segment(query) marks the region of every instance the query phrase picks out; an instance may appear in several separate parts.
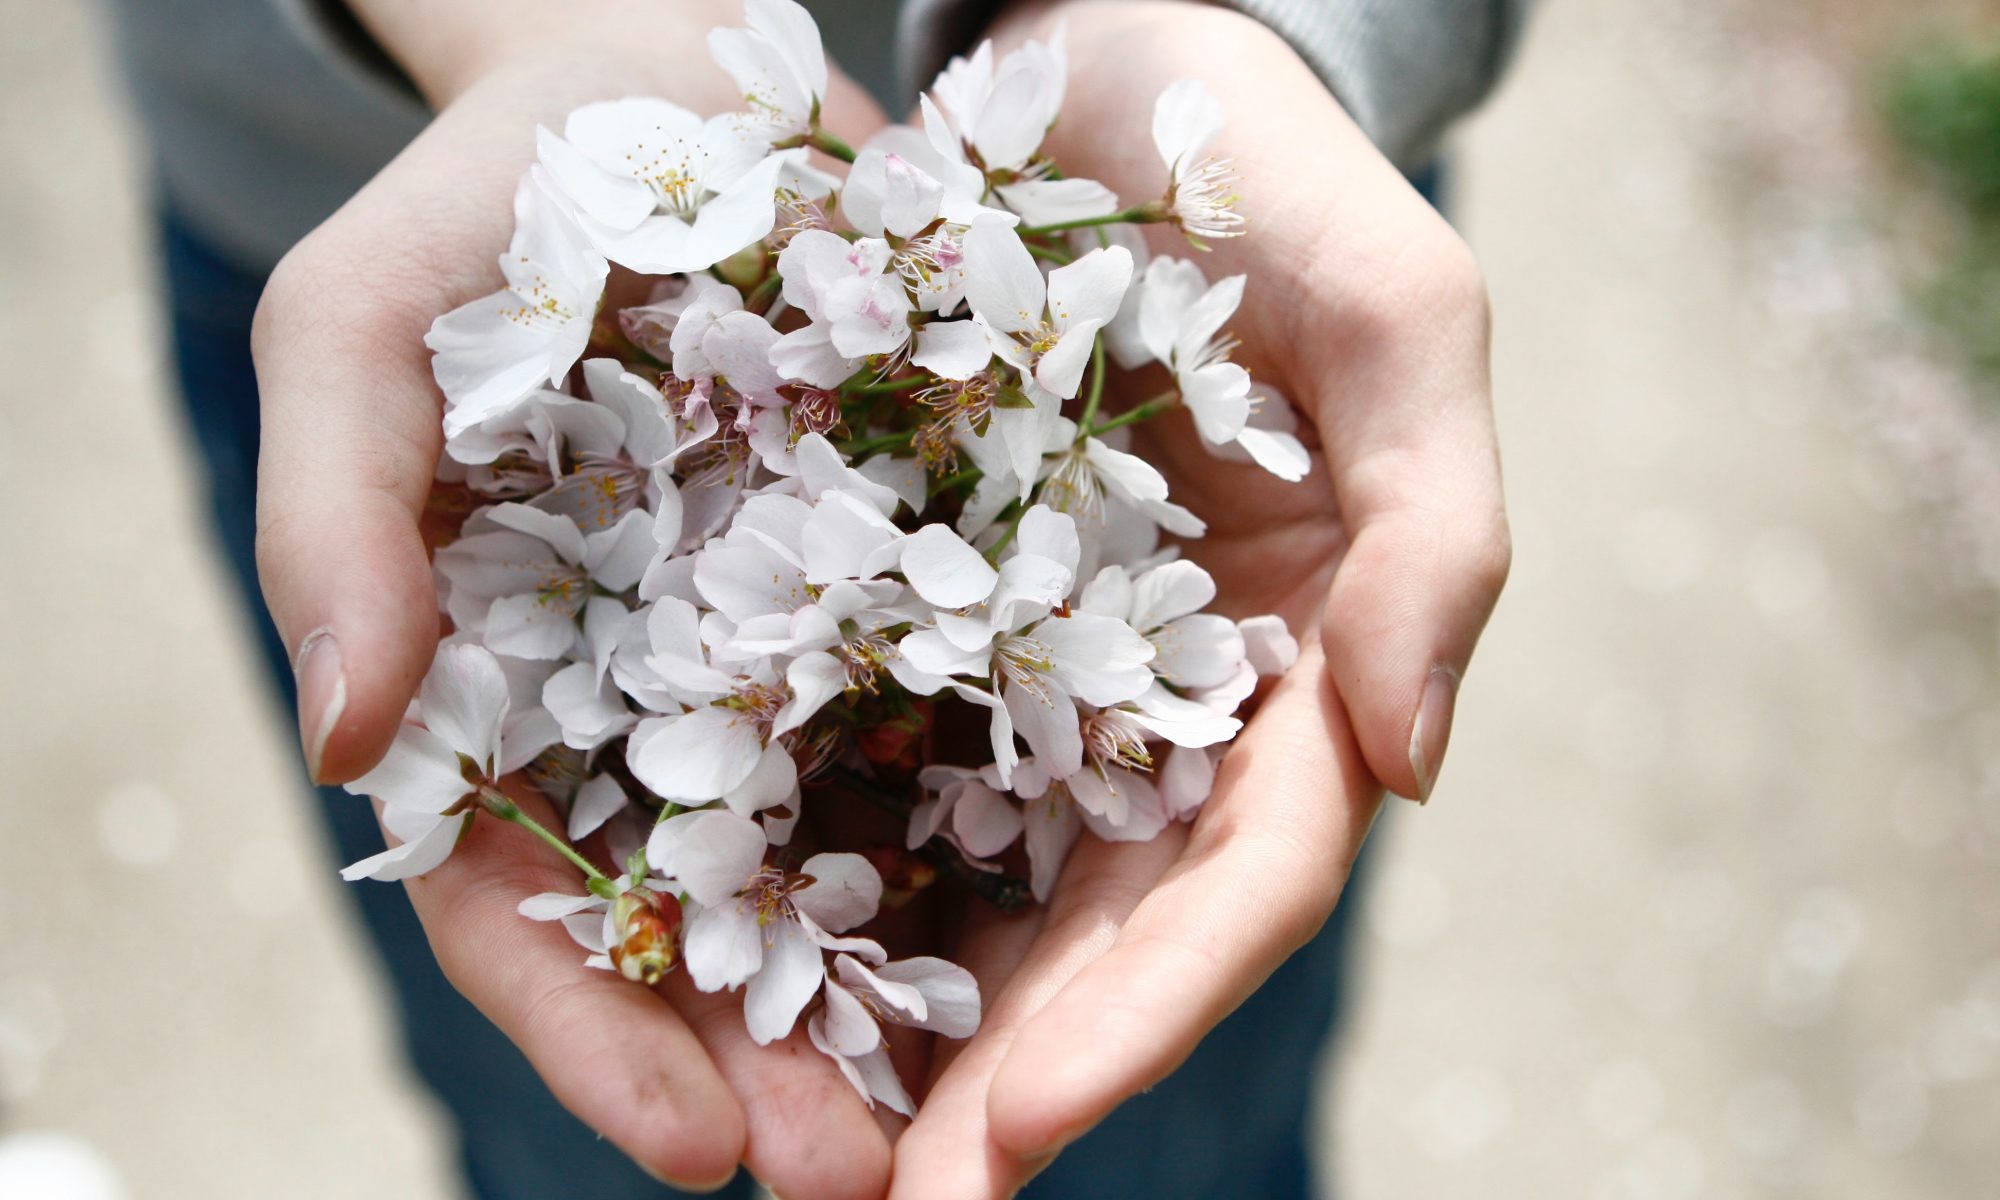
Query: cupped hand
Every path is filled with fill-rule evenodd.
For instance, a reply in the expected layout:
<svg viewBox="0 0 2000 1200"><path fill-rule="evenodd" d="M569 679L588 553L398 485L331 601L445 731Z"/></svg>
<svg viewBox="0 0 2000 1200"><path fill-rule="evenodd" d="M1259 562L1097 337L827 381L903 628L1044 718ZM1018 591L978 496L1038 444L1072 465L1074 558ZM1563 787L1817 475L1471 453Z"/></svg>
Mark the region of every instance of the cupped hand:
<svg viewBox="0 0 2000 1200"><path fill-rule="evenodd" d="M497 287L496 257L509 243L515 182L533 159L535 124L555 125L577 104L633 94L662 94L700 112L738 107L737 89L706 60L705 31L735 19L734 5L613 6L596 16L514 0L479 4L466 38L449 37L447 0L366 6L363 15L441 111L425 133L278 266L259 308L253 336L263 414L257 549L265 595L282 636L299 657L301 734L316 781L352 781L381 758L433 656L439 631L432 573L419 527L440 447L440 403L423 337L433 318ZM439 961L454 984L518 1044L562 1103L651 1171L688 1187L718 1187L742 1162L764 1182L792 1196L873 1197L886 1189L891 1150L880 1125L803 1031L768 1047L750 1042L733 997L700 995L676 975L656 993L581 966L581 953L557 926L522 921L514 906L535 892L576 889L575 873L521 831L477 821L457 854L408 888ZM858 142L880 123L879 112L851 83L836 77L825 109L830 126ZM538 798L523 796L521 806L546 819Z"/></svg>
<svg viewBox="0 0 2000 1200"><path fill-rule="evenodd" d="M1487 309L1479 274L1465 245L1371 144L1302 61L1260 24L1217 7L1171 0L1078 0L1012 13L1000 41L1046 35L1066 20L1072 71L1063 116L1043 148L1070 174L1100 179L1131 205L1161 194L1167 175L1144 131L1159 91L1183 77L1203 80L1229 118L1210 153L1235 160L1248 232L1203 256L1155 226L1153 251L1194 257L1210 278L1247 273L1235 358L1291 400L1313 457L1309 478L1295 485L1204 453L1183 413L1141 427L1141 452L1168 472L1176 498L1208 522L1208 535L1185 549L1218 580L1218 609L1238 616L1277 611L1301 634L1304 650L1225 758L1213 794L1195 821L1147 843L1080 842L1046 911L1017 919L974 917L950 954L979 976L988 1002L983 1028L966 1044L940 1046L925 1107L896 1146L894 1198L1004 1198L1125 1099L1160 1081L1329 917L1385 788L1426 800L1444 753L1458 683L1508 571L1509 551L1489 397Z"/></svg>

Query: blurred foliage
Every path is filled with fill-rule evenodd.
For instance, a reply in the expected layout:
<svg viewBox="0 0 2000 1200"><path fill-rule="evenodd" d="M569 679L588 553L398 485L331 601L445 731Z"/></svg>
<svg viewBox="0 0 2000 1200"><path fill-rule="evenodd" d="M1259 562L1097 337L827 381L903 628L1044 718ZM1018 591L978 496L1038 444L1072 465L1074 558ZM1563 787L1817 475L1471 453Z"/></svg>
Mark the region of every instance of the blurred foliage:
<svg viewBox="0 0 2000 1200"><path fill-rule="evenodd" d="M1931 41L1895 59L1884 77L1880 109L1891 138L1917 169L1915 181L1944 202L1949 228L1929 280L1921 287L1920 300L1924 315L1960 348L1989 383L2000 388L2000 36L1981 35Z"/></svg>

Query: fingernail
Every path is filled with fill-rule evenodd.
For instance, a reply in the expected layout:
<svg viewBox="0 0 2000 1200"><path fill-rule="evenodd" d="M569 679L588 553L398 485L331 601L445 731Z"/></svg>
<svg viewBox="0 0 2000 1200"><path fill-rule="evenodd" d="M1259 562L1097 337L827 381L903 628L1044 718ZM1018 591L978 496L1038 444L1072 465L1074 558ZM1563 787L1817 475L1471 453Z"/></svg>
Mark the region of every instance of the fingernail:
<svg viewBox="0 0 2000 1200"><path fill-rule="evenodd" d="M643 1163L636 1163L647 1176L664 1186L687 1192L698 1194L706 1194L718 1191L729 1184L736 1177L737 1171L733 1166L729 1173L714 1181L692 1183L673 1179Z"/></svg>
<svg viewBox="0 0 2000 1200"><path fill-rule="evenodd" d="M1408 752L1417 787L1416 802L1425 805L1431 795L1448 743L1459 679L1456 670L1440 665L1433 668L1426 683L1411 733Z"/></svg>
<svg viewBox="0 0 2000 1200"><path fill-rule="evenodd" d="M310 632L301 643L295 664L301 741L310 777L315 783L321 782L323 753L329 737L343 715L347 698L345 680L337 640L330 629L323 627Z"/></svg>

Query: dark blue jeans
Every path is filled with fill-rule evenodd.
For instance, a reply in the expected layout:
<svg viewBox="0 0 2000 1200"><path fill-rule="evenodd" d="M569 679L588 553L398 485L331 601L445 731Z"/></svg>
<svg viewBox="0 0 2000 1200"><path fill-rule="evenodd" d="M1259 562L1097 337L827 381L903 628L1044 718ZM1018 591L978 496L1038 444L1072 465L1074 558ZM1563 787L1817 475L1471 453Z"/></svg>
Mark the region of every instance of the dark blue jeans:
<svg viewBox="0 0 2000 1200"><path fill-rule="evenodd" d="M1313 1194L1308 1120L1318 1054L1334 1024L1350 906L1342 905L1322 933L1206 1039L1175 1076L1126 1104L1063 1155L1026 1190L1033 1200L1145 1197L1149 1200L1305 1200ZM456 1122L465 1172L479 1200L658 1198L677 1194L650 1180L557 1104L516 1049L444 980L402 889L365 881L348 888L386 968L409 1057ZM260 598L254 563L254 491L259 418L248 328L264 279L230 266L169 216L160 229L175 348L188 419L208 476L215 528L282 702L294 700L290 663ZM371 806L337 789L319 789L318 802L341 864L383 848ZM740 1177L722 1196L748 1197L751 1185Z"/></svg>

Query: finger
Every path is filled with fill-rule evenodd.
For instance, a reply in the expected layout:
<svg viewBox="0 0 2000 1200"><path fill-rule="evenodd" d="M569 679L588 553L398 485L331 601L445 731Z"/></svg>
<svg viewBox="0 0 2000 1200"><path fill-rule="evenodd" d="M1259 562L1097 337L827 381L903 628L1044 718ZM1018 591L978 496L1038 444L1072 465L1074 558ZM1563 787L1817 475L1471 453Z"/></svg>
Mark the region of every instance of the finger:
<svg viewBox="0 0 2000 1200"><path fill-rule="evenodd" d="M1109 951L1088 966L1019 1031L993 1078L986 1112L993 1142L1023 1160L1051 1154L1095 1124L1126 1098L1160 1081L1185 1059L1202 1037L1258 987L1290 954L1314 935L1331 912L1380 799L1380 791L1368 777L1317 649L1310 645L1225 760L1214 794L1192 828L1185 852L1137 905Z"/></svg>
<svg viewBox="0 0 2000 1200"><path fill-rule="evenodd" d="M1490 400L1488 315L1479 274L1463 244L1427 209L1414 219L1391 266L1346 302L1336 333L1303 357L1300 392L1314 411L1341 517L1352 542L1338 566L1323 614L1321 633L1328 661L1368 766L1385 787L1422 802L1430 798L1448 742L1458 686L1508 573L1511 554Z"/></svg>
<svg viewBox="0 0 2000 1200"><path fill-rule="evenodd" d="M1119 928L1180 853L1186 834L1176 825L1149 842L1109 844L1088 837L1078 843L1044 914L985 920L955 956L974 973L987 1000L979 1031L965 1043L940 1043L939 1070L914 1122L896 1145L893 1200L1000 1200L1011 1195L1048 1162L1047 1153L1019 1154L993 1140L988 1123L988 1088L1021 1030L1075 977L1114 946Z"/></svg>
<svg viewBox="0 0 2000 1200"><path fill-rule="evenodd" d="M584 966L584 951L557 924L529 921L515 910L522 898L546 891L581 892L579 876L521 830L479 817L448 861L406 885L440 966L453 984L519 1047L562 1105L649 1171L690 1190L712 1190L734 1174L746 1138L743 1112L690 1026L660 996L613 973ZM540 798L519 794L516 802L545 824L551 815Z"/></svg>
<svg viewBox="0 0 2000 1200"><path fill-rule="evenodd" d="M747 1130L743 1161L755 1178L777 1195L847 1200L879 1200L889 1185L891 1153L887 1137L866 1104L833 1063L811 1044L802 1021L787 1038L760 1046L747 1033L740 993L698 991L682 971L661 986L661 991L686 1018L740 1104Z"/></svg>
<svg viewBox="0 0 2000 1200"><path fill-rule="evenodd" d="M253 332L263 419L258 496L258 561L266 599L299 673L301 738L314 779L331 783L355 778L380 758L432 656L438 633L434 585L417 524L440 449L439 404L422 338L433 316L499 285L494 257L509 235L511 182L533 155L532 116L518 103L497 121L475 94L446 113L344 208L285 258L268 284Z"/></svg>

